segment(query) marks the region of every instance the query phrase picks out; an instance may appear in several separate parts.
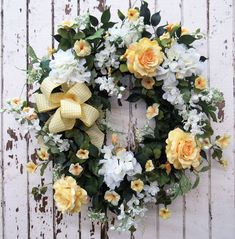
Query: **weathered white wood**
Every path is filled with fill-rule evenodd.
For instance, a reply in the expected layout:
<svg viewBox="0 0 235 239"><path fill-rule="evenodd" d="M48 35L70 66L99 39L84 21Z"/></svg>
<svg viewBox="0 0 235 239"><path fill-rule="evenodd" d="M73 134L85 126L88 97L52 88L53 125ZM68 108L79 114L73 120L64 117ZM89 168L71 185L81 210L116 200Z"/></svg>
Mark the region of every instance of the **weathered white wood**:
<svg viewBox="0 0 235 239"><path fill-rule="evenodd" d="M41 186L49 184L47 193L43 197L41 201L37 203L34 199L31 193L29 197L30 215L30 227L29 234L31 238L53 238L53 205L52 178L52 172L50 166L45 172L45 176L41 179L39 169L34 175L29 175L29 179L28 183L30 193L33 186ZM28 7L28 44L33 47L38 57L42 58L40 57L47 55L47 47L51 47L52 43L52 39L51 35L52 29L51 6L51 2L47 0L42 0L40 1L30 1ZM29 160L33 160L37 157L36 152L39 146L36 139L34 134L31 132L31 137L29 141L28 156ZM29 100L34 103L34 97L31 96L33 89L28 92ZM42 41L45 44L42 47Z"/></svg>
<svg viewBox="0 0 235 239"><path fill-rule="evenodd" d="M198 187L194 190L185 196L186 203L185 208L185 238L196 238L200 237L201 239L208 238L210 230L209 225L209 213L204 213L209 211L209 197L208 190L210 186L209 179L209 173L205 172L200 175L200 182ZM195 45L201 54L207 57L208 46L207 36L207 2L203 0L194 1L192 0L184 0L183 2L182 11L183 15L182 20L182 24L191 31L196 31L197 28L200 28L202 33L206 35L206 37L195 44ZM207 69L205 66L204 76L207 76ZM203 198L203 202L199 199Z"/></svg>
<svg viewBox="0 0 235 239"><path fill-rule="evenodd" d="M233 95L233 67L232 69L233 57L232 27L233 21L232 17L233 9L233 5L234 1L230 0L224 0L220 1L212 0L209 3L209 30L210 36L209 40L210 82L211 87L219 87L223 92L225 97L226 105L224 112L224 121L222 125L218 124L216 126L215 134L221 134L226 133L231 135L231 144L225 152L224 158L229 161L229 165L226 171L225 169L212 162L211 177L211 232L211 236L213 239L226 238L234 238L235 224L234 191L234 164L233 143L234 135L232 132L234 121L232 110L232 105L234 104Z"/></svg>
<svg viewBox="0 0 235 239"><path fill-rule="evenodd" d="M72 239L79 238L79 215L77 214L72 215L66 214L62 214L56 210L55 211L55 218L54 225L55 223L54 233L57 239L71 238ZM54 29L55 34L59 24L61 24L63 20L71 20L77 16L77 0L55 0L53 4L53 11L54 19L53 21Z"/></svg>
<svg viewBox="0 0 235 239"><path fill-rule="evenodd" d="M4 175L3 180L5 205L4 210L5 225L4 226L4 238L8 239L15 238L19 238L23 239L28 238L28 198L27 175L24 166L27 162L26 145L26 140L20 136L20 132L15 121L11 115L5 115L3 117L3 144L4 148L3 157ZM4 1L4 26L3 45L4 43L3 82L4 86L3 91L3 99L5 100L20 95L26 76L25 72L18 69L26 69L26 5L19 1L8 0L10 1ZM23 97L25 97L25 90L23 93Z"/></svg>
<svg viewBox="0 0 235 239"><path fill-rule="evenodd" d="M182 197L180 197L175 201L174 201L172 205L169 206L169 208L172 212L172 217L169 219L165 221L163 219L159 218L159 238L163 239L168 238L183 238L184 222L184 215L183 211L184 205L184 201ZM182 18L181 11L182 11L181 6L181 0L171 0L167 1L163 0L157 0L157 10L161 10L162 21L162 25L166 23L166 22L171 23L178 23L180 22ZM163 206L161 205L158 207L160 208Z"/></svg>

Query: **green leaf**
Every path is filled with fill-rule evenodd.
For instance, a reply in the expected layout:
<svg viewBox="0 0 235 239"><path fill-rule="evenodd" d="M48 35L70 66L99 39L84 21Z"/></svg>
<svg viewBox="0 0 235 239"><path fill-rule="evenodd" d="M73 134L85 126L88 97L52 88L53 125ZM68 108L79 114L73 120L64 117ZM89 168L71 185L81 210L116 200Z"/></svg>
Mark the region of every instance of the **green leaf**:
<svg viewBox="0 0 235 239"><path fill-rule="evenodd" d="M151 22L152 26L156 26L160 23L161 19L160 12L156 12L158 13L153 14L151 18Z"/></svg>
<svg viewBox="0 0 235 239"><path fill-rule="evenodd" d="M161 155L161 150L159 148L155 148L153 151L155 159L159 159Z"/></svg>
<svg viewBox="0 0 235 239"><path fill-rule="evenodd" d="M150 22L150 18L151 14L149 9L148 7L148 3L147 3L143 1L141 6L140 9L140 16L143 16L144 18L144 24L148 24L149 26Z"/></svg>
<svg viewBox="0 0 235 239"><path fill-rule="evenodd" d="M158 27L156 31L156 35L159 37L163 35L165 31L165 26L162 26Z"/></svg>
<svg viewBox="0 0 235 239"><path fill-rule="evenodd" d="M91 15L90 16L90 21L93 26L97 26L99 23L98 19L95 17Z"/></svg>
<svg viewBox="0 0 235 239"><path fill-rule="evenodd" d="M184 35L179 38L179 43L182 43L188 45L192 44L196 39L194 36L190 35Z"/></svg>
<svg viewBox="0 0 235 239"><path fill-rule="evenodd" d="M86 181L86 185L85 188L88 193L89 196L95 195L99 190L99 185L97 180L95 179L97 178L92 177L90 179L89 177Z"/></svg>
<svg viewBox="0 0 235 239"><path fill-rule="evenodd" d="M182 195L188 192L189 190L190 192L191 186L192 188L191 182L187 176L183 174L180 179L179 184Z"/></svg>
<svg viewBox="0 0 235 239"><path fill-rule="evenodd" d="M80 31L76 33L73 38L75 40L79 40L85 38L85 34L82 32Z"/></svg>
<svg viewBox="0 0 235 239"><path fill-rule="evenodd" d="M101 17L101 22L104 24L108 22L109 22L110 18L111 18L110 9L108 9L110 8L106 9L103 13Z"/></svg>
<svg viewBox="0 0 235 239"><path fill-rule="evenodd" d="M40 169L40 176L43 176L46 168L47 168L48 165L50 161L45 162L47 163L42 164L42 165Z"/></svg>
<svg viewBox="0 0 235 239"><path fill-rule="evenodd" d="M140 94L134 94L136 93L132 94L126 99L128 102L132 102L132 103L136 102L142 98L142 95Z"/></svg>
<svg viewBox="0 0 235 239"><path fill-rule="evenodd" d="M118 11L118 17L121 18L119 19L123 21L125 19L125 15L119 10Z"/></svg>
<svg viewBox="0 0 235 239"><path fill-rule="evenodd" d="M65 29L59 28L61 29L58 29L59 36L60 34L63 38L68 39L70 38L69 33L66 29Z"/></svg>
<svg viewBox="0 0 235 239"><path fill-rule="evenodd" d="M200 179L199 174L198 176L197 174L196 179L192 187L192 189L196 188L198 186Z"/></svg>
<svg viewBox="0 0 235 239"><path fill-rule="evenodd" d="M34 60L37 60L38 63L38 57L37 57L35 52L31 46L29 45L27 48L27 52L29 56L30 57Z"/></svg>
<svg viewBox="0 0 235 239"><path fill-rule="evenodd" d="M127 65L125 64L121 64L120 66L120 70L123 74L124 73L129 71Z"/></svg>
<svg viewBox="0 0 235 239"><path fill-rule="evenodd" d="M40 189L40 193L43 195L47 192L47 187L45 187L47 186L43 187Z"/></svg>
<svg viewBox="0 0 235 239"><path fill-rule="evenodd" d="M104 33L104 29L100 28L102 29L97 30L94 34L86 38L88 40L92 40L96 39L101 38L103 33Z"/></svg>

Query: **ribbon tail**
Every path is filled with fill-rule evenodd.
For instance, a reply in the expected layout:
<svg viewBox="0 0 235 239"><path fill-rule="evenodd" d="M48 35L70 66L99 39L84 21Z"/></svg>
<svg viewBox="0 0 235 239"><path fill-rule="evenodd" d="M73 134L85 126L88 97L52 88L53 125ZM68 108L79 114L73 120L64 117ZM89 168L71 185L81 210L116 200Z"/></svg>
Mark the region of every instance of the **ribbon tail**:
<svg viewBox="0 0 235 239"><path fill-rule="evenodd" d="M102 147L104 140L104 133L100 130L96 124L94 125L87 130L86 131L86 132L90 138L91 143L95 146L100 149Z"/></svg>
<svg viewBox="0 0 235 239"><path fill-rule="evenodd" d="M57 133L72 129L74 126L76 122L76 119L71 119L63 118L61 115L61 108L58 108L52 117L49 124L49 132L52 133Z"/></svg>
<svg viewBox="0 0 235 239"><path fill-rule="evenodd" d="M82 116L78 118L88 127L91 127L99 117L99 111L97 109L90 105L84 103L84 104L81 105L82 112Z"/></svg>

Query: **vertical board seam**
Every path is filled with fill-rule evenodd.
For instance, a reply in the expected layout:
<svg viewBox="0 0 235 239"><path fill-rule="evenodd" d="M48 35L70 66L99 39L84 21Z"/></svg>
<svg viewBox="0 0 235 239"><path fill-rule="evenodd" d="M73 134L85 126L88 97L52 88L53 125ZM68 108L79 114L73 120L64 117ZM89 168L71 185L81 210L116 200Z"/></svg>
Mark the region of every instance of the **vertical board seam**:
<svg viewBox="0 0 235 239"><path fill-rule="evenodd" d="M4 183L4 169L3 150L3 146L4 148L3 141L3 114L1 114L1 156L1 198L1 204L2 210L1 214L2 220L1 222L2 226L2 239L6 238L5 237L5 226L4 228L5 222L5 202ZM1 0L1 108L3 108L3 96L4 80L3 69L3 65L4 55L3 57L4 51L3 37L4 35L4 0Z"/></svg>

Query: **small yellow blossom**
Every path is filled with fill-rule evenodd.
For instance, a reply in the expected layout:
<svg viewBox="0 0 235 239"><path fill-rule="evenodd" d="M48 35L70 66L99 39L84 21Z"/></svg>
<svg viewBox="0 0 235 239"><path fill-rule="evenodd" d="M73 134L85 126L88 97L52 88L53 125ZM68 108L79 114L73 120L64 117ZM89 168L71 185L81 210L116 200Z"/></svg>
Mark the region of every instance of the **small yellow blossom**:
<svg viewBox="0 0 235 239"><path fill-rule="evenodd" d="M223 159L218 162L225 168L229 167L228 166L228 161L224 159Z"/></svg>
<svg viewBox="0 0 235 239"><path fill-rule="evenodd" d="M169 175L171 171L172 168L170 163L167 162L165 165L166 173Z"/></svg>
<svg viewBox="0 0 235 239"><path fill-rule="evenodd" d="M77 55L77 56L82 57L83 57L87 56L91 54L91 47L89 43L87 41L83 40L79 40L79 41L77 40L74 45L74 49Z"/></svg>
<svg viewBox="0 0 235 239"><path fill-rule="evenodd" d="M170 32L171 32L175 29L179 28L180 26L180 24L176 23L177 24L170 23L172 24L168 24L166 27L167 31Z"/></svg>
<svg viewBox="0 0 235 239"><path fill-rule="evenodd" d="M145 77L144 77L141 82L141 84L144 88L150 90L151 88L152 90L155 83L155 82L153 78Z"/></svg>
<svg viewBox="0 0 235 239"><path fill-rule="evenodd" d="M118 141L118 137L117 134L112 134L112 136L110 137L112 137L111 141L113 145L117 145Z"/></svg>
<svg viewBox="0 0 235 239"><path fill-rule="evenodd" d="M155 167L154 166L152 160L148 160L145 165L145 168L146 172L150 172L150 171L154 170Z"/></svg>
<svg viewBox="0 0 235 239"><path fill-rule="evenodd" d="M115 206L117 206L120 199L120 195L114 191L106 191L105 196L104 194L104 199L110 203Z"/></svg>
<svg viewBox="0 0 235 239"><path fill-rule="evenodd" d="M81 159L88 159L89 157L89 151L84 149L79 149L77 152L76 156Z"/></svg>
<svg viewBox="0 0 235 239"><path fill-rule="evenodd" d="M165 220L170 218L171 216L171 211L167 208L161 208L159 212L159 216L163 219Z"/></svg>
<svg viewBox="0 0 235 239"><path fill-rule="evenodd" d="M142 180L138 179L138 180L131 181L131 189L137 192L141 192L143 190L144 184Z"/></svg>
<svg viewBox="0 0 235 239"><path fill-rule="evenodd" d="M226 134L225 135L220 137L215 141L216 145L220 147L222 149L226 148L230 143L230 136Z"/></svg>
<svg viewBox="0 0 235 239"><path fill-rule="evenodd" d="M75 21L70 20L66 20L62 22L62 26L67 29L72 28L75 23L73 22Z"/></svg>
<svg viewBox="0 0 235 239"><path fill-rule="evenodd" d="M46 148L42 148L38 151L38 155L41 160L48 160L49 158L49 154Z"/></svg>
<svg viewBox="0 0 235 239"><path fill-rule="evenodd" d="M154 104L153 105L148 107L147 110L146 116L148 120L152 119L153 118L159 114L159 104L156 103Z"/></svg>
<svg viewBox="0 0 235 239"><path fill-rule="evenodd" d="M16 97L14 99L13 97L10 101L10 104L15 107L18 106L22 105L23 103L23 102L20 98Z"/></svg>
<svg viewBox="0 0 235 239"><path fill-rule="evenodd" d="M195 88L200 90L204 90L206 87L206 79L202 76L200 76L196 78L195 81Z"/></svg>
<svg viewBox="0 0 235 239"><path fill-rule="evenodd" d="M131 8L128 10L128 19L131 21L136 21L139 17L139 11L137 9Z"/></svg>
<svg viewBox="0 0 235 239"><path fill-rule="evenodd" d="M69 172L74 175L77 176L79 176L83 170L83 167L78 163L74 164L71 164L69 168Z"/></svg>
<svg viewBox="0 0 235 239"><path fill-rule="evenodd" d="M189 30L187 28L183 27L181 29L181 35L183 36L184 35L188 35L189 34Z"/></svg>
<svg viewBox="0 0 235 239"><path fill-rule="evenodd" d="M48 56L52 56L56 51L56 49L51 47L48 47L47 50Z"/></svg>
<svg viewBox="0 0 235 239"><path fill-rule="evenodd" d="M160 35L160 39L161 41L166 40L170 40L171 38L170 33L169 32L165 32L161 37Z"/></svg>
<svg viewBox="0 0 235 239"><path fill-rule="evenodd" d="M31 109L32 114L31 112L31 114L27 114L27 116L25 118L30 121L31 121L38 118L37 114L35 113L33 108L28 107L24 107L22 111L25 113L29 113Z"/></svg>
<svg viewBox="0 0 235 239"><path fill-rule="evenodd" d="M198 143L200 147L206 150L210 149L212 146L212 145L209 138L199 138Z"/></svg>
<svg viewBox="0 0 235 239"><path fill-rule="evenodd" d="M34 173L36 171L37 167L37 165L32 161L31 161L27 163L26 168L27 172L30 173Z"/></svg>

